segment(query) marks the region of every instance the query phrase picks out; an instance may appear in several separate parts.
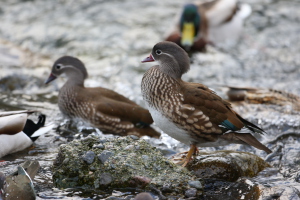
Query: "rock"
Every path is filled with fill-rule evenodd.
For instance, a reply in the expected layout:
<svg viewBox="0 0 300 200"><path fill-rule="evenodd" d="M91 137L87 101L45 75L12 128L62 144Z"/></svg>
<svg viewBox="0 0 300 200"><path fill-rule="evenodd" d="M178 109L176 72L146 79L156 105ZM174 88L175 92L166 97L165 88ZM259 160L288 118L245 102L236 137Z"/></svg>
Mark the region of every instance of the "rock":
<svg viewBox="0 0 300 200"><path fill-rule="evenodd" d="M106 150L105 150L100 154L98 155L98 159L104 164L110 157L114 155L114 153Z"/></svg>
<svg viewBox="0 0 300 200"><path fill-rule="evenodd" d="M200 181L189 181L188 183L191 187L199 189L202 189L202 185Z"/></svg>
<svg viewBox="0 0 300 200"><path fill-rule="evenodd" d="M88 164L92 164L94 162L95 154L93 151L88 151L84 154L86 155L83 155L82 159Z"/></svg>
<svg viewBox="0 0 300 200"><path fill-rule="evenodd" d="M92 148L99 143L99 138L93 136L89 136L83 140L79 140L60 146L58 155L53 166L53 182L56 187L61 188L69 188L80 187L86 189L100 190L109 189L134 187L144 189L149 191L154 189L165 194L172 195L177 199L185 196L186 191L192 188L188 194L198 197L202 194L202 188L199 179L187 170L170 162L164 157L160 151L153 147L145 141L141 139L137 140L130 136L124 137L118 137L106 139L105 145L105 149L97 148ZM98 157L90 164L81 158L85 155L92 150ZM91 166L94 170L91 171Z"/></svg>
<svg viewBox="0 0 300 200"><path fill-rule="evenodd" d="M5 200L17 200L15 199L22 200L34 200L36 199L36 195L31 178L30 177L26 172L23 167L19 166L18 167L18 174L16 175L10 175L6 177L6 183L3 188L4 192L4 196Z"/></svg>
<svg viewBox="0 0 300 200"><path fill-rule="evenodd" d="M144 193L140 193L137 195L136 196L134 199L135 200L154 200L154 199L149 193L143 192Z"/></svg>
<svg viewBox="0 0 300 200"><path fill-rule="evenodd" d="M227 151L216 151L214 152L201 152L199 156L198 156L191 162L187 166L188 169L194 172L197 177L202 178L209 178L220 179L228 181L235 181L239 178L243 176L252 177L256 175L261 171L267 167L271 166L259 157L253 154L245 152Z"/></svg>
<svg viewBox="0 0 300 200"><path fill-rule="evenodd" d="M230 200L234 199L239 200L257 200L261 194L261 191L258 185L248 179L244 178L243 178L241 179L240 179L236 182L231 182L220 180L206 179L204 184L205 190L206 191L204 194L203 199L215 199Z"/></svg>
<svg viewBox="0 0 300 200"><path fill-rule="evenodd" d="M185 193L185 195L187 198L194 197L197 195L197 189L195 188L192 188L188 189Z"/></svg>

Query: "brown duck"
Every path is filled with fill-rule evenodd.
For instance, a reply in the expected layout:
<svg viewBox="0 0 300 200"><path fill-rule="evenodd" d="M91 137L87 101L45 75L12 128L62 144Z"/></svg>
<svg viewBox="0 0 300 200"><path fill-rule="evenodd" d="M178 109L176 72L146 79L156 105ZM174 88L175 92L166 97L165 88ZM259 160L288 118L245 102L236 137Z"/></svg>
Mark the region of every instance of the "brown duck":
<svg viewBox="0 0 300 200"><path fill-rule="evenodd" d="M158 137L161 135L149 126L154 122L149 112L149 111L138 105L134 102L123 96L111 90L102 87L88 88L84 86L84 81L88 76L87 70L82 62L77 58L69 56L63 56L54 63L50 76L45 82L46 84L52 81L62 74L66 75L68 79L64 86L60 89L58 99L58 105L61 112L65 115L71 118L79 118L89 123L93 126L99 128L102 132L120 135L131 135L142 136L147 135L153 137Z"/></svg>
<svg viewBox="0 0 300 200"><path fill-rule="evenodd" d="M156 61L160 64L152 67L144 74L141 85L143 97L154 120L157 126L170 136L186 144L191 146L186 158L183 162L183 167L187 164L196 151L198 146L203 147L213 147L225 145L233 143L250 145L271 154L271 150L262 144L250 133L239 133L238 131L245 128L252 132L264 133L264 131L260 128L244 119L234 111L229 103L221 98L206 86L198 83L190 83L182 81L181 76L189 70L190 64L189 58L186 52L176 44L172 42L160 42L153 47L152 54L141 62L149 62Z"/></svg>

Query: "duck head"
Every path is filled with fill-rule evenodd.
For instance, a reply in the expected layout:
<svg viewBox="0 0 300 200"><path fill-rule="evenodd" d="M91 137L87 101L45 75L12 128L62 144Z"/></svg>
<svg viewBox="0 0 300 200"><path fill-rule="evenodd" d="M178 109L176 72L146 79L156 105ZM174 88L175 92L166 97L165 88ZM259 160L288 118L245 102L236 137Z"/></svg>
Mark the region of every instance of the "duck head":
<svg viewBox="0 0 300 200"><path fill-rule="evenodd" d="M176 79L180 79L182 75L188 71L190 67L190 60L188 55L185 50L183 50L180 46L175 43L166 41L165 41L157 43L154 47L153 46L152 52L149 57L145 58L142 62L150 62L157 61L159 64L161 70L168 75Z"/></svg>
<svg viewBox="0 0 300 200"><path fill-rule="evenodd" d="M80 84L83 84L84 80L87 78L88 74L86 69L83 63L78 59L74 57L68 56L64 56L55 61L55 63L53 64L51 73L49 77L45 82L47 84L54 80L59 76L63 74L64 74L69 78L67 79Z"/></svg>
<svg viewBox="0 0 300 200"><path fill-rule="evenodd" d="M201 18L196 5L192 4L186 4L183 9L183 11L180 20L181 43L182 46L188 50L193 45L194 41L198 34L200 23Z"/></svg>

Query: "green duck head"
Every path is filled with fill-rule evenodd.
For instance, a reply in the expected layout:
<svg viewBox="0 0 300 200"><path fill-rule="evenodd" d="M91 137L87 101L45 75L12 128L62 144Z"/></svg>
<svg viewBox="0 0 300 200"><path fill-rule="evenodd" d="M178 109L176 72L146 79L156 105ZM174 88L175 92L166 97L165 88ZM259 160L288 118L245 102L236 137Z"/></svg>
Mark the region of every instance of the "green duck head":
<svg viewBox="0 0 300 200"><path fill-rule="evenodd" d="M181 45L184 47L189 49L193 44L194 42L194 40L198 34L200 23L201 18L196 5L192 4L186 4L183 9L183 11L180 20L181 41Z"/></svg>

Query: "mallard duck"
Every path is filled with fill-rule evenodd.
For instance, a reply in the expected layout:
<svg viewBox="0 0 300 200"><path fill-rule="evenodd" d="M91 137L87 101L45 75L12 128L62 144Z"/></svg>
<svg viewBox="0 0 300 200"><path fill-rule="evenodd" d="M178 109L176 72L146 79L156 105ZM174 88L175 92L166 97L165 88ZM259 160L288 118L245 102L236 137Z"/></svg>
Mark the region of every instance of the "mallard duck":
<svg viewBox="0 0 300 200"><path fill-rule="evenodd" d="M212 0L214 1L209 1L185 4L183 8L180 17L173 30L165 39L167 41L171 41L176 43L182 47L187 51L200 51L204 50L207 43L222 47L223 46L234 45L237 41L242 31L244 19L250 15L251 11L251 7L247 4L240 4L235 0Z"/></svg>
<svg viewBox="0 0 300 200"><path fill-rule="evenodd" d="M28 115L36 111L12 111L10 112L1 112L0 115L0 158L8 154L14 153L25 149L31 146L36 139L41 135L47 132L53 128L54 124L48 124L45 126L46 115L40 115L37 125L31 119L27 119Z"/></svg>

